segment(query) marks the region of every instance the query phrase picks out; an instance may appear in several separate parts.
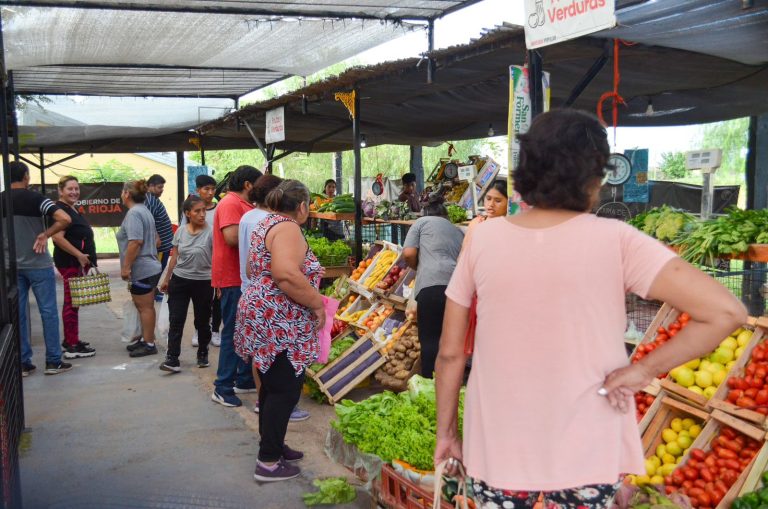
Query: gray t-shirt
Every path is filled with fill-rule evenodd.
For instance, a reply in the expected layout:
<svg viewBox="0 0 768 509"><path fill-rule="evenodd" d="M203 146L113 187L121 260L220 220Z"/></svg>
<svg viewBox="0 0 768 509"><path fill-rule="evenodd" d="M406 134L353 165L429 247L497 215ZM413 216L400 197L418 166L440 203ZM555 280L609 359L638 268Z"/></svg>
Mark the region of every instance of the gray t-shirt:
<svg viewBox="0 0 768 509"><path fill-rule="evenodd" d="M143 242L138 255L133 264L131 272L131 280L135 281L143 279L159 274L162 270L161 264L157 258L156 233L154 219L150 211L142 204L134 204L128 211L116 236L120 254L121 265L123 265L129 241L138 240Z"/></svg>
<svg viewBox="0 0 768 509"><path fill-rule="evenodd" d="M251 240L251 234L257 225L271 213L258 208L256 208L243 215L240 221L238 233L239 243L238 247L239 253L241 284L241 290L244 294L249 283L246 273Z"/></svg>
<svg viewBox="0 0 768 509"><path fill-rule="evenodd" d="M206 223L205 228L196 234L190 233L186 225L178 228L173 238L172 245L177 248L177 261L173 274L182 278L196 280L210 280L212 263L212 228Z"/></svg>
<svg viewBox="0 0 768 509"><path fill-rule="evenodd" d="M454 271L461 250L464 234L446 218L432 216L418 218L409 230L404 243L404 248L418 248L418 266L415 289L415 296L417 296L421 289L433 286L447 286Z"/></svg>

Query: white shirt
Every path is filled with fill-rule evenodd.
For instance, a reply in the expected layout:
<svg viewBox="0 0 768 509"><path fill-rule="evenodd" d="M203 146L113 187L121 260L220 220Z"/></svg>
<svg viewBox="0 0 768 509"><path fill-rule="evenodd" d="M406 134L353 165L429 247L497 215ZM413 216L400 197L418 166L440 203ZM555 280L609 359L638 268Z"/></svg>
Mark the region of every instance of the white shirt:
<svg viewBox="0 0 768 509"><path fill-rule="evenodd" d="M250 281L246 274L248 255L250 248L250 241L252 232L258 224L270 214L269 212L256 208L243 215L240 221L239 226L238 240L241 284L241 290L244 294Z"/></svg>

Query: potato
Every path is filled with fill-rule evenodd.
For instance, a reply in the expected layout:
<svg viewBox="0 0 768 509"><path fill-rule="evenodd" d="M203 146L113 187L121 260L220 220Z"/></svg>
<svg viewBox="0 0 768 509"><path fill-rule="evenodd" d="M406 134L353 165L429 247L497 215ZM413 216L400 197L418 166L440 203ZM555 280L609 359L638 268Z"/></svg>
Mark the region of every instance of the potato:
<svg viewBox="0 0 768 509"><path fill-rule="evenodd" d="M405 358L405 353L401 352L397 352L395 356L396 359L401 360Z"/></svg>
<svg viewBox="0 0 768 509"><path fill-rule="evenodd" d="M414 360L410 359L405 359L404 362L404 368L410 371L410 370L413 366L414 362Z"/></svg>
<svg viewBox="0 0 768 509"><path fill-rule="evenodd" d="M414 351L410 351L407 355L409 358L414 360L420 357L420 352L413 350Z"/></svg>
<svg viewBox="0 0 768 509"><path fill-rule="evenodd" d="M394 349L396 352L400 352L405 353L407 350L405 345L401 342L394 347Z"/></svg>
<svg viewBox="0 0 768 509"><path fill-rule="evenodd" d="M421 345L417 342L413 347L413 351L419 352L421 349Z"/></svg>
<svg viewBox="0 0 768 509"><path fill-rule="evenodd" d="M413 344L413 343L411 340L407 339L405 340L401 340L400 345L402 345L406 350L412 348Z"/></svg>
<svg viewBox="0 0 768 509"><path fill-rule="evenodd" d="M409 376L410 372L406 370L402 370L395 374L395 378L399 380L404 380Z"/></svg>

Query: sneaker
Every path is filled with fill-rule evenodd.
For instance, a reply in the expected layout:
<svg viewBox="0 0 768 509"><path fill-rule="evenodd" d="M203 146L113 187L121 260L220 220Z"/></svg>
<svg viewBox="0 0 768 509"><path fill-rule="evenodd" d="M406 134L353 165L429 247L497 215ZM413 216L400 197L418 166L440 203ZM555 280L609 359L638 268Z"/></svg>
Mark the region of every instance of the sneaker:
<svg viewBox="0 0 768 509"><path fill-rule="evenodd" d="M209 367L210 365L208 358L208 354L206 353L201 353L203 354L198 353L197 358L197 365L200 369L201 368Z"/></svg>
<svg viewBox="0 0 768 509"><path fill-rule="evenodd" d="M54 363L50 363L46 362L46 367L44 373L46 375L54 375L68 371L72 369L72 365L68 363L62 362Z"/></svg>
<svg viewBox="0 0 768 509"><path fill-rule="evenodd" d="M78 341L78 344L81 344L86 346L90 346L90 342ZM68 345L64 342L62 342L62 349L66 349ZM126 342L131 342L135 340L131 340L129 341L123 341ZM121 337L121 339L125 340L125 338Z"/></svg>
<svg viewBox="0 0 768 509"><path fill-rule="evenodd" d="M235 386L234 389L235 394L242 394L255 393L259 390L255 387L256 386L243 388Z"/></svg>
<svg viewBox="0 0 768 509"><path fill-rule="evenodd" d="M196 329L193 334L191 343L193 347L197 347L199 346L198 337L198 332Z"/></svg>
<svg viewBox="0 0 768 509"><path fill-rule="evenodd" d="M63 355L65 359L84 358L91 357L95 356L96 350L88 346L83 342L79 342L74 346L67 346L64 351Z"/></svg>
<svg viewBox="0 0 768 509"><path fill-rule="evenodd" d="M254 475L254 479L257 481L266 482L272 482L288 480L299 476L301 472L300 468L283 461L279 461L274 465L274 469L268 468L258 461L257 464Z"/></svg>
<svg viewBox="0 0 768 509"><path fill-rule="evenodd" d="M283 448L283 453L282 457L285 461L290 462L295 462L300 460L304 458L304 453L299 451L294 450L284 443Z"/></svg>
<svg viewBox="0 0 768 509"><path fill-rule="evenodd" d="M130 352L131 352L147 344L143 341L143 337L133 341L126 346L126 350Z"/></svg>
<svg viewBox="0 0 768 509"><path fill-rule="evenodd" d="M28 363L23 363L22 366L22 376L24 377L28 376L33 373L32 372L36 370L36 366L30 362Z"/></svg>
<svg viewBox="0 0 768 509"><path fill-rule="evenodd" d="M258 414L260 410L258 401L257 401L254 407L253 411Z"/></svg>
<svg viewBox="0 0 768 509"><path fill-rule="evenodd" d="M165 361L159 366L159 369L167 372L176 373L180 373L180 363L177 357L176 359L169 357L167 357Z"/></svg>
<svg viewBox="0 0 768 509"><path fill-rule="evenodd" d="M307 420L310 416L309 412L302 410L297 406L292 412L289 419L289 422L299 422Z"/></svg>
<svg viewBox="0 0 768 509"><path fill-rule="evenodd" d="M211 397L212 401L216 402L226 407L238 407L242 406L242 401L238 397L233 394L220 394L217 388L213 393Z"/></svg>
<svg viewBox="0 0 768 509"><path fill-rule="evenodd" d="M220 347L221 343L221 337L219 332L212 332L211 345L216 347Z"/></svg>
<svg viewBox="0 0 768 509"><path fill-rule="evenodd" d="M156 345L151 345L142 342L141 346L133 350L129 354L131 358L143 357L145 356L158 354L158 351Z"/></svg>

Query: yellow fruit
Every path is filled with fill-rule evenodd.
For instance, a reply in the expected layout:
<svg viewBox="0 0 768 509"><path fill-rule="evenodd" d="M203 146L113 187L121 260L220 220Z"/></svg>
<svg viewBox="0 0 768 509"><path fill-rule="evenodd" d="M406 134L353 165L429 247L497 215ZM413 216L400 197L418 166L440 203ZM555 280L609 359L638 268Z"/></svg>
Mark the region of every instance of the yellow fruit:
<svg viewBox="0 0 768 509"><path fill-rule="evenodd" d="M694 424L688 429L690 436L694 439L698 437L702 429L700 425L696 424Z"/></svg>
<svg viewBox="0 0 768 509"><path fill-rule="evenodd" d="M673 431L678 432L680 432L683 428L682 423L682 419L680 418L674 418L670 423L670 427Z"/></svg>
<svg viewBox="0 0 768 509"><path fill-rule="evenodd" d="M693 370L684 366L679 368L679 369L673 377L678 384L684 387L689 387L693 385L695 380L695 376Z"/></svg>
<svg viewBox="0 0 768 509"><path fill-rule="evenodd" d="M738 346L743 347L747 345L751 339L752 335L752 332L748 330L745 330L738 334L737 339L736 337Z"/></svg>
<svg viewBox="0 0 768 509"><path fill-rule="evenodd" d="M648 460L645 460L645 466L646 472L648 476L652 476L655 475L656 470L656 466L650 459L646 459Z"/></svg>
<svg viewBox="0 0 768 509"><path fill-rule="evenodd" d="M648 475L641 475L636 477L636 484L639 486L644 486L650 483L651 479Z"/></svg>
<svg viewBox="0 0 768 509"><path fill-rule="evenodd" d="M667 452L673 456L676 457L680 456L682 454L683 448L679 445L677 441L672 441L667 444Z"/></svg>
<svg viewBox="0 0 768 509"><path fill-rule="evenodd" d="M662 462L660 458L655 455L652 455L645 461L649 461L653 463L656 469L658 469L662 464Z"/></svg>
<svg viewBox="0 0 768 509"><path fill-rule="evenodd" d="M636 485L636 476L632 474L629 475L628 474L626 478L630 484L635 485Z"/></svg>
<svg viewBox="0 0 768 509"><path fill-rule="evenodd" d="M690 361L683 365L687 367L694 370L698 368L700 364L701 360L697 358Z"/></svg>
<svg viewBox="0 0 768 509"><path fill-rule="evenodd" d="M706 371L713 374L716 373L725 369L724 363L714 362L713 362L707 366ZM725 361L727 362L731 361L729 360L730 361Z"/></svg>
<svg viewBox="0 0 768 509"><path fill-rule="evenodd" d="M704 396L708 399L710 399L714 396L717 391L717 387L715 386L711 386L704 389Z"/></svg>
<svg viewBox="0 0 768 509"><path fill-rule="evenodd" d="M739 346L737 340L732 337L728 337L720 343L719 347L724 347L730 349L730 350L734 350Z"/></svg>
<svg viewBox="0 0 768 509"><path fill-rule="evenodd" d="M659 444L656 449L656 456L662 459L667 454L666 450L666 446L663 444Z"/></svg>
<svg viewBox="0 0 768 509"><path fill-rule="evenodd" d="M708 371L698 371L695 375L695 381L696 385L702 389L704 389L712 385L713 381L713 375Z"/></svg>
<svg viewBox="0 0 768 509"><path fill-rule="evenodd" d="M696 424L694 420L690 418L684 418L682 421L683 430L689 430L692 425Z"/></svg>
<svg viewBox="0 0 768 509"><path fill-rule="evenodd" d="M734 358L736 359L740 358L743 353L744 353L745 347L739 346L734 351Z"/></svg>
<svg viewBox="0 0 768 509"><path fill-rule="evenodd" d="M664 480L663 476L657 475L653 476L652 476L650 480L650 484L655 485L664 485Z"/></svg>
<svg viewBox="0 0 768 509"><path fill-rule="evenodd" d="M673 430L669 428L665 429L664 429L662 433L662 437L663 441L667 444L667 449L669 448L669 444L676 441L678 437L678 433Z"/></svg>
<svg viewBox="0 0 768 509"><path fill-rule="evenodd" d="M672 464L668 464L662 465L658 471L659 475L666 476L670 475L675 469L677 465L676 466L673 462Z"/></svg>
<svg viewBox="0 0 768 509"><path fill-rule="evenodd" d="M702 359L700 364L699 369L704 370L711 364L711 361L708 359Z"/></svg>
<svg viewBox="0 0 768 509"><path fill-rule="evenodd" d="M735 338L739 336L741 333L745 331L745 329L740 327L732 333L731 332L730 336Z"/></svg>
<svg viewBox="0 0 768 509"><path fill-rule="evenodd" d="M712 361L718 362L723 365L730 361L734 359L734 350L732 349L720 346L715 351L712 355L713 357Z"/></svg>
<svg viewBox="0 0 768 509"><path fill-rule="evenodd" d="M682 449L680 450L685 450L691 446L693 441L691 437L686 435L679 435L676 444Z"/></svg>
<svg viewBox="0 0 768 509"><path fill-rule="evenodd" d="M731 361L727 363L726 366L725 365L727 371L730 371L734 365L735 365L736 361Z"/></svg>
<svg viewBox="0 0 768 509"><path fill-rule="evenodd" d="M718 386L726 379L728 371L727 369L723 369L713 374L713 385Z"/></svg>
<svg viewBox="0 0 768 509"><path fill-rule="evenodd" d="M695 393L703 396L704 394L703 389L700 387L696 385L691 385L693 386L689 386L688 389Z"/></svg>
<svg viewBox="0 0 768 509"><path fill-rule="evenodd" d="M680 464L685 456L684 455L680 455L682 456L677 457L675 461L675 464L678 465Z"/></svg>
<svg viewBox="0 0 768 509"><path fill-rule="evenodd" d="M663 465L667 465L672 464L673 466L676 462L676 457L668 453L666 453L662 459L662 463Z"/></svg>

